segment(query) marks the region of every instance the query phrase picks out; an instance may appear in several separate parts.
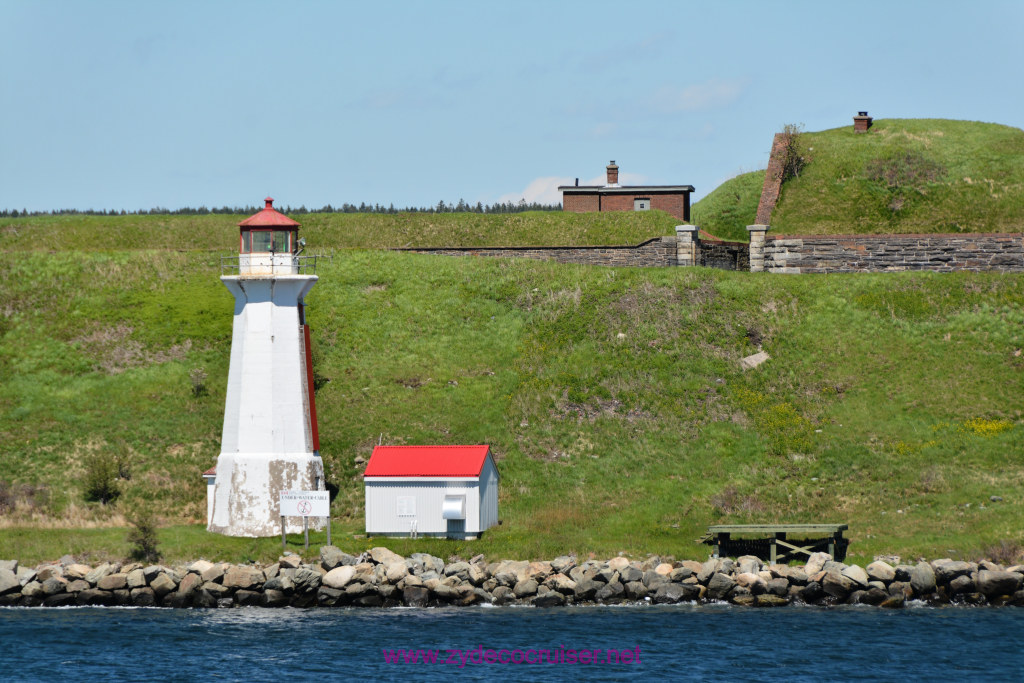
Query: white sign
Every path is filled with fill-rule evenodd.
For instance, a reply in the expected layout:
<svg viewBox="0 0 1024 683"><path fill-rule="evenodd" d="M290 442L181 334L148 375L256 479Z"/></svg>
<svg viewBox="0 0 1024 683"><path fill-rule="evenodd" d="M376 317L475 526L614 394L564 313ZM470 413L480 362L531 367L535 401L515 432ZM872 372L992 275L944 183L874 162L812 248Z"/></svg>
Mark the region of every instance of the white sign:
<svg viewBox="0 0 1024 683"><path fill-rule="evenodd" d="M280 491L280 516L329 517L329 491Z"/></svg>

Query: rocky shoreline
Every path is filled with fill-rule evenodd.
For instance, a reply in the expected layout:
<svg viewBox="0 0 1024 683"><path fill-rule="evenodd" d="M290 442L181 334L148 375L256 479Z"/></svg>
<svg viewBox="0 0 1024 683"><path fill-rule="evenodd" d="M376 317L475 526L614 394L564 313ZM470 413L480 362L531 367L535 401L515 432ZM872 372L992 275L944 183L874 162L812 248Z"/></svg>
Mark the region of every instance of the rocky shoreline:
<svg viewBox="0 0 1024 683"><path fill-rule="evenodd" d="M813 554L804 566L769 565L754 557L712 558L704 563L652 556L640 562L622 557L601 561L562 556L549 561L505 561L486 563L482 557L447 562L422 552L404 558L381 546L354 557L328 545L321 548L319 561L305 562L298 555L287 554L268 567L197 561L185 566L104 563L94 567L77 562L70 556L29 569L14 561L0 561L0 606L153 606L179 608L384 606L420 607L475 604L551 606L632 603L658 604L724 602L746 606L865 604L897 609L916 599L931 604L1024 606L1024 565L1002 566L989 561L969 562L942 559L910 565L876 560L865 567L833 561L826 553Z"/></svg>

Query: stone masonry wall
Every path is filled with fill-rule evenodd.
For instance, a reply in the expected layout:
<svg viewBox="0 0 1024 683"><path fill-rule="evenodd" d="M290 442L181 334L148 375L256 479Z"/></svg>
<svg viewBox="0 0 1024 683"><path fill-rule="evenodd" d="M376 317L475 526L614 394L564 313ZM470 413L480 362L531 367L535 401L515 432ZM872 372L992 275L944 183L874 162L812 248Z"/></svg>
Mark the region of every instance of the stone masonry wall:
<svg viewBox="0 0 1024 683"><path fill-rule="evenodd" d="M527 258L588 265L646 267L667 267L681 265L678 254L679 238L675 236L662 236L634 245L611 246L499 247L480 247L402 248L395 251L456 256L485 256L505 258ZM699 265L729 270L749 270L749 255L746 243L727 242L697 241L697 263L685 265Z"/></svg>
<svg viewBox="0 0 1024 683"><path fill-rule="evenodd" d="M1024 272L1024 234L947 234L767 236L764 251L764 271L781 273L873 272L924 270L941 272L964 271L1001 271Z"/></svg>
<svg viewBox="0 0 1024 683"><path fill-rule="evenodd" d="M418 248L398 249L398 251L456 256L485 256L507 258L528 258L578 264L612 266L663 267L676 265L676 246L677 238L673 236L664 236L645 241L637 245L610 246L502 247L428 248Z"/></svg>

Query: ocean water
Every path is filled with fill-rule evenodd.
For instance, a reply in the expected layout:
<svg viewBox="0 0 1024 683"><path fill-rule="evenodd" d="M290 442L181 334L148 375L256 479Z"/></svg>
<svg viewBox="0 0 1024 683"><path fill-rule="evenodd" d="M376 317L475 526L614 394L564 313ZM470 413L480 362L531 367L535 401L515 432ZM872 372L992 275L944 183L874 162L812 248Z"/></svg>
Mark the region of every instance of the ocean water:
<svg viewBox="0 0 1024 683"><path fill-rule="evenodd" d="M895 611L867 607L752 609L718 605L553 608L321 609L274 609L180 610L125 608L0 608L0 681L257 681L316 679L447 681L452 679L538 681L620 681L639 676L646 680L956 680L1017 681L1024 679L1024 608L911 608Z"/></svg>

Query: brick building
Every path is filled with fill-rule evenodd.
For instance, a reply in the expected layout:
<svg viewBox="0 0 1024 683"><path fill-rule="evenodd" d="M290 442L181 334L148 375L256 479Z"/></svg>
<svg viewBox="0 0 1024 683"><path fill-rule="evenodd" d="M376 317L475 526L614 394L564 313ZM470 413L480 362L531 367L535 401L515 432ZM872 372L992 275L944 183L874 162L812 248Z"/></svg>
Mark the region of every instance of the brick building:
<svg viewBox="0 0 1024 683"><path fill-rule="evenodd" d="M577 185L561 186L557 189L563 194L563 210L573 212L612 211L638 211L654 209L663 210L681 221L690 221L690 195L695 189L690 185L654 186L619 186L618 181L618 167L613 159L606 168L607 174L607 184L603 186L581 186Z"/></svg>

